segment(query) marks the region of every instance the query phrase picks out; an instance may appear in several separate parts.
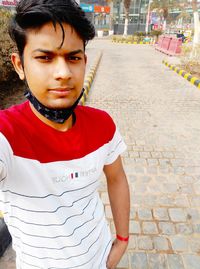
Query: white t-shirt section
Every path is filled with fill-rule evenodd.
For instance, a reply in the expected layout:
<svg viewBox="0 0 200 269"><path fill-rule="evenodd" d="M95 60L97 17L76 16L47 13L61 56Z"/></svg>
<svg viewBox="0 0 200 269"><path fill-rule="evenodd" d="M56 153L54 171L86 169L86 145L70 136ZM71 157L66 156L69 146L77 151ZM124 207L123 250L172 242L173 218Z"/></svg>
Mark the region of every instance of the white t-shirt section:
<svg viewBox="0 0 200 269"><path fill-rule="evenodd" d="M81 158L68 161L60 161L45 163L41 163L35 160L14 156L11 148L6 138L0 133L0 210L4 212L4 217L13 239L13 246L17 254L17 269L67 269L71 268L84 269L106 269L105 265L108 254L112 244L111 239L110 231L105 218L103 205L99 197L98 188L100 183L99 179L104 166L113 163L126 147L118 131L116 130L112 140L91 153Z"/></svg>

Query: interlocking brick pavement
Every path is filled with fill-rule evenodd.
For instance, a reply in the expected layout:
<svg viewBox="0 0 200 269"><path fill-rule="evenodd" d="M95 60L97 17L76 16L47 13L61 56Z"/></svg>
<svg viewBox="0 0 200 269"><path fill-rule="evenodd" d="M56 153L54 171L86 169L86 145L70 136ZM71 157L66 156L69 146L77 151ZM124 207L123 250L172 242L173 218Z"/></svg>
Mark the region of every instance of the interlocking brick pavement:
<svg viewBox="0 0 200 269"><path fill-rule="evenodd" d="M128 250L120 265L130 269L160 268L167 269L193 269L200 268L200 174L200 123L199 119L200 113L200 92L185 80L162 65L163 55L158 52L151 46L112 44L107 41L96 41L90 45L100 49L103 48L103 57L88 100L88 105L108 111L114 118L127 144L127 151L123 156L124 165L129 181L131 193L131 212L130 229L131 237ZM101 196L106 207L109 206L104 177L102 176L102 185ZM107 209L106 213L114 236L115 231L111 213Z"/></svg>

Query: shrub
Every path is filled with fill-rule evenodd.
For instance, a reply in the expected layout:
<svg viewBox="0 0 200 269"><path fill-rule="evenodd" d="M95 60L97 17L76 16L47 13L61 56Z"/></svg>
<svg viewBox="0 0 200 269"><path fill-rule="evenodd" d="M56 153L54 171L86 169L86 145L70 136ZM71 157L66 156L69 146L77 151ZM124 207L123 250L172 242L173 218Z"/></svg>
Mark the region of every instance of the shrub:
<svg viewBox="0 0 200 269"><path fill-rule="evenodd" d="M186 45L182 45L182 51L180 59L181 63L181 68L190 73L200 78L200 45L199 45L194 48L193 48L191 44L184 44Z"/></svg>
<svg viewBox="0 0 200 269"><path fill-rule="evenodd" d="M133 34L140 37L145 35L145 33L143 32L136 32Z"/></svg>
<svg viewBox="0 0 200 269"><path fill-rule="evenodd" d="M13 81L14 82L18 80L19 80L17 75L15 72L10 59L10 56L13 51L16 50L15 46L11 40L8 33L8 27L9 21L11 14L8 10L2 9L0 9L0 45L1 43L0 50L0 82L1 84L7 82Z"/></svg>
<svg viewBox="0 0 200 269"><path fill-rule="evenodd" d="M146 37L143 35L137 35L133 34L135 35L129 35L125 36L119 35L114 35L112 38L113 41L116 42L132 42L130 43L134 42L138 43L140 42L144 42ZM150 39L150 37L148 41L152 40Z"/></svg>
<svg viewBox="0 0 200 269"><path fill-rule="evenodd" d="M133 39L133 35L129 35L126 37L126 41L131 42L135 41Z"/></svg>
<svg viewBox="0 0 200 269"><path fill-rule="evenodd" d="M133 36L133 42L139 42L140 40L139 36Z"/></svg>
<svg viewBox="0 0 200 269"><path fill-rule="evenodd" d="M158 39L159 35L162 35L163 32L161 31L163 30L152 30L150 33L151 36L156 36Z"/></svg>

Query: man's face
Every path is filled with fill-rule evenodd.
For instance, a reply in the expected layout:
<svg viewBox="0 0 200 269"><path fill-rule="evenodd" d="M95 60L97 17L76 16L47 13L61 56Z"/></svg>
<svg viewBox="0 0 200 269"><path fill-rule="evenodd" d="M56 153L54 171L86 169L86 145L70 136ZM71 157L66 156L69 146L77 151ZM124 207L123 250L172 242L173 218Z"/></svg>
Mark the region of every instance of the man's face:
<svg viewBox="0 0 200 269"><path fill-rule="evenodd" d="M66 108L72 106L79 96L81 92L83 85L85 72L86 58L84 51L84 47L82 39L78 35L69 25L64 23L63 26L65 33L65 37L64 42L61 48L60 47L62 40L62 32L61 28L57 23L56 28L56 32L52 23L47 23L38 30L32 30L27 32L27 42L24 51L24 70L21 79L26 79L29 87L34 96L43 104L48 107L57 109Z"/></svg>

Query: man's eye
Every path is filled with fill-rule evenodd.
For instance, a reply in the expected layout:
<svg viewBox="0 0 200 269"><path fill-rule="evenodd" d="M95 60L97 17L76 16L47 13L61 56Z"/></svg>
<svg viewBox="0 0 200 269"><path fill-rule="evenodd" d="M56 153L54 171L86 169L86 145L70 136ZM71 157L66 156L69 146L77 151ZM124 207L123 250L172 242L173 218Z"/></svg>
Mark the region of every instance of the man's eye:
<svg viewBox="0 0 200 269"><path fill-rule="evenodd" d="M47 61L51 60L53 58L51 57L46 55L44 56L37 56L36 59Z"/></svg>
<svg viewBox="0 0 200 269"><path fill-rule="evenodd" d="M81 60L81 58L77 56L70 56L67 58L71 61L77 61Z"/></svg>

